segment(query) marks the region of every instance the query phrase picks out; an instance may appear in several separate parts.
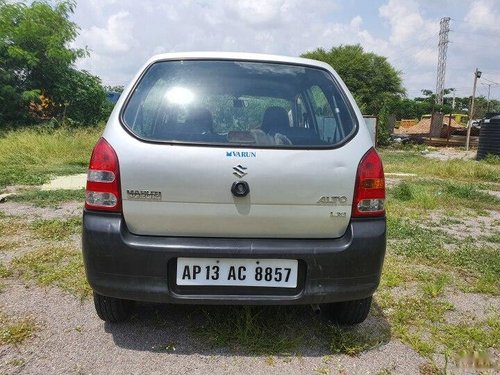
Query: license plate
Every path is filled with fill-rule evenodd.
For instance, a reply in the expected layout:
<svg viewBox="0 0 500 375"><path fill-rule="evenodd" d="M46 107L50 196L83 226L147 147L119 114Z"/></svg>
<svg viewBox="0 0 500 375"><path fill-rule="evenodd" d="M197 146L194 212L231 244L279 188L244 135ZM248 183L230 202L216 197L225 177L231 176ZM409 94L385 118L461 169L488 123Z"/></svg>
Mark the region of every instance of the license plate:
<svg viewBox="0 0 500 375"><path fill-rule="evenodd" d="M177 285L184 286L249 286L266 287L295 288L297 285L298 261L286 259L228 259L206 258L181 258L177 258L177 272L176 279Z"/></svg>

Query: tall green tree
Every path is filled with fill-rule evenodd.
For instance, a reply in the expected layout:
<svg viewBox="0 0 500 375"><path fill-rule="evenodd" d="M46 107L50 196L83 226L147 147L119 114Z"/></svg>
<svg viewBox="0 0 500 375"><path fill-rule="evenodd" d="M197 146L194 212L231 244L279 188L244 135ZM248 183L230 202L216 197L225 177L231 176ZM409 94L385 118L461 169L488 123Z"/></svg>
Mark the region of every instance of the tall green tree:
<svg viewBox="0 0 500 375"><path fill-rule="evenodd" d="M64 113L69 117L73 116L71 104L74 92L78 92L81 102L85 92L89 101L94 94L105 100L104 93L98 93L92 83L99 82L97 77L93 77L86 73L79 72L73 67L76 59L88 56L88 50L79 48L71 48L70 44L78 36L78 26L69 19L77 4L72 0L64 0L56 2L35 1L28 4L21 2L12 3L0 0L0 122L18 122L29 119L30 115L43 110L45 116L59 116ZM95 111L102 106L97 106L89 115L90 120L98 117ZM89 90L85 75L93 89ZM40 96L45 100L40 104Z"/></svg>
<svg viewBox="0 0 500 375"><path fill-rule="evenodd" d="M402 85L402 81L399 72L389 63L385 57L369 52L365 52L359 44L357 45L343 45L336 47L332 47L329 51L319 48L311 52L305 53L301 56L329 63L336 70L354 96L364 114L378 115L386 103L397 97L404 95L405 91Z"/></svg>

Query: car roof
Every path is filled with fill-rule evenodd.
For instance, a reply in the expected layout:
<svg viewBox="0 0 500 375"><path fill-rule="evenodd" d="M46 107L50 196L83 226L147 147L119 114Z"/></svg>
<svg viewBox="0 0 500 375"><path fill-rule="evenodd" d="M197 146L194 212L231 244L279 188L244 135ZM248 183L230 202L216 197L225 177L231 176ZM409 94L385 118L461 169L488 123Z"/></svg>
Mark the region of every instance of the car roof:
<svg viewBox="0 0 500 375"><path fill-rule="evenodd" d="M305 58L266 54L253 53L231 52L222 52L204 51L202 52L181 52L160 54L156 55L149 59L147 65L151 64L158 61L171 60L204 60L208 59L221 60L234 60L257 61L279 63L286 63L303 65L314 66L330 70L332 69L330 65L320 61Z"/></svg>

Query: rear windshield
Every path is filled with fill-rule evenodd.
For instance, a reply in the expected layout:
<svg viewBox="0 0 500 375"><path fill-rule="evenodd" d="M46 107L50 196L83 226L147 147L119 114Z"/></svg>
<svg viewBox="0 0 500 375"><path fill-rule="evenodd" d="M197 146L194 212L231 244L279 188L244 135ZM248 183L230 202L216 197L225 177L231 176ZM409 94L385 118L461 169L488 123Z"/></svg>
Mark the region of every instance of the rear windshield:
<svg viewBox="0 0 500 375"><path fill-rule="evenodd" d="M166 61L153 64L144 75L129 98L122 115L123 123L139 138L153 141L265 147L322 147L335 145L345 140L355 131L356 123L352 109L329 72L321 69L296 65L238 61L193 61Z"/></svg>

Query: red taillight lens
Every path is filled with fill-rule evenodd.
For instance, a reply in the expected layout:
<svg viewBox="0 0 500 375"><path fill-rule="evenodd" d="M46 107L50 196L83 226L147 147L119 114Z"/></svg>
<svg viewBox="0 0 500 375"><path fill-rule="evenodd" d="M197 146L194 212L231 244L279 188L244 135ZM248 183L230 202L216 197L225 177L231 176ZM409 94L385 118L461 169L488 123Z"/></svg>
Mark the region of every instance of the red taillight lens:
<svg viewBox="0 0 500 375"><path fill-rule="evenodd" d="M380 158L375 149L371 148L363 157L358 167L356 181L353 204L352 217L383 216L385 213L384 202L385 204L385 181L382 163Z"/></svg>
<svg viewBox="0 0 500 375"><path fill-rule="evenodd" d="M102 137L94 148L91 158L87 177L86 194L85 208L89 210L94 210L114 212L121 212L121 201L119 167L117 155L109 143Z"/></svg>

